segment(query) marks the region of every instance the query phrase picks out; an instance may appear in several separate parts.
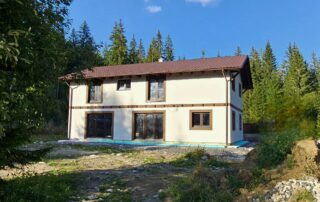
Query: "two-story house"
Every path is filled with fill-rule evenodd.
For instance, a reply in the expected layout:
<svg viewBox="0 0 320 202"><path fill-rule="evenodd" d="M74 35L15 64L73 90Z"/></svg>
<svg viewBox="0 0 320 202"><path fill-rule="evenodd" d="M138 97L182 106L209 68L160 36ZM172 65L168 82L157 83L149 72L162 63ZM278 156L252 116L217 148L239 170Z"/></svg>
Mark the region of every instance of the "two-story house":
<svg viewBox="0 0 320 202"><path fill-rule="evenodd" d="M69 97L68 137L72 139L101 138L109 138L115 140L158 140L178 142L210 143L228 145L243 139L242 114L242 94L244 90L252 88L252 82L248 56L233 56L227 57L208 58L167 62L162 62L95 67L90 70L82 71L82 79L77 80L75 74L71 74L61 77L70 86Z"/></svg>

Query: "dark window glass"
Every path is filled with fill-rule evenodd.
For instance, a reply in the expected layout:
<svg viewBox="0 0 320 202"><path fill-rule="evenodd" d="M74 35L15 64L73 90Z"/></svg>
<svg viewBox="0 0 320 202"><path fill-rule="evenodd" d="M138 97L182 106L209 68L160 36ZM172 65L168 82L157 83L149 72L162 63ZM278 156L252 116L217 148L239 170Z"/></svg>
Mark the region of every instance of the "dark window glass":
<svg viewBox="0 0 320 202"><path fill-rule="evenodd" d="M235 91L235 79L232 79L232 90Z"/></svg>
<svg viewBox="0 0 320 202"><path fill-rule="evenodd" d="M135 137L138 138L145 138L143 137L144 131L144 114L135 114Z"/></svg>
<svg viewBox="0 0 320 202"><path fill-rule="evenodd" d="M112 115L111 113L107 113L105 114L88 114L87 119L87 137L93 137L108 138L112 138L112 128L113 124Z"/></svg>
<svg viewBox="0 0 320 202"><path fill-rule="evenodd" d="M201 125L200 118L201 114L199 113L193 113L192 116L192 127L199 126Z"/></svg>
<svg viewBox="0 0 320 202"><path fill-rule="evenodd" d="M163 136L163 114L155 114L155 138L158 139L162 138Z"/></svg>
<svg viewBox="0 0 320 202"><path fill-rule="evenodd" d="M242 86L239 82L239 97L243 96L242 95Z"/></svg>
<svg viewBox="0 0 320 202"><path fill-rule="evenodd" d="M235 111L232 111L232 130L236 130L235 115L236 117L235 112Z"/></svg>
<svg viewBox="0 0 320 202"><path fill-rule="evenodd" d="M239 114L239 129L241 132L242 128L242 116L243 115Z"/></svg>
<svg viewBox="0 0 320 202"><path fill-rule="evenodd" d="M127 90L131 89L131 81L130 79L127 79L123 80L118 80L117 86L117 90Z"/></svg>
<svg viewBox="0 0 320 202"><path fill-rule="evenodd" d="M211 124L210 122L211 120L211 113L209 112L192 112L191 116L192 122L192 123L191 127L194 128L206 128L206 129L210 128Z"/></svg>
<svg viewBox="0 0 320 202"><path fill-rule="evenodd" d="M161 101L165 100L164 83L164 78L162 77L151 77L153 78L149 78L148 83L148 90L149 88L148 96L148 100L153 101Z"/></svg>
<svg viewBox="0 0 320 202"><path fill-rule="evenodd" d="M203 125L205 126L209 126L210 124L210 114L208 113L203 113Z"/></svg>
<svg viewBox="0 0 320 202"><path fill-rule="evenodd" d="M154 131L155 127L154 122L154 115L152 114L146 114L146 138L153 138L154 136Z"/></svg>
<svg viewBox="0 0 320 202"><path fill-rule="evenodd" d="M102 82L93 82L93 81L89 83L88 90L89 90L88 95L88 102L91 103L102 102Z"/></svg>
<svg viewBox="0 0 320 202"><path fill-rule="evenodd" d="M161 139L163 136L163 114L161 113L137 113L139 114L135 114L135 138L140 138L144 139L148 138L157 139Z"/></svg>

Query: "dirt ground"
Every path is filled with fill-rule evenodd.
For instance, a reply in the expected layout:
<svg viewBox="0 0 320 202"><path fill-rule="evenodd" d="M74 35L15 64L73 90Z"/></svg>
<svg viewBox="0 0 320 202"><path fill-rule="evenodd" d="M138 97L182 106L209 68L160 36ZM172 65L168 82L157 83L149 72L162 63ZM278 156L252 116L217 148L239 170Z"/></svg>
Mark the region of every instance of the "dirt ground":
<svg viewBox="0 0 320 202"><path fill-rule="evenodd" d="M24 167L24 172L35 174L41 174L54 171L74 172L81 173L81 178L78 189L80 194L74 197L82 200L80 201L99 201L105 192L114 192L116 188L119 191L119 187L111 185L120 181L125 183L124 190L130 192L134 201L160 201L159 195L164 188L173 180L181 176L192 173L193 168L181 167L175 166L171 163L188 152L194 150L194 147L185 148L183 147L134 147L114 146L106 145L102 146L92 145L80 145L60 144L51 142L46 144L41 142L27 146L31 149L47 146L52 146L53 148L49 154L40 162ZM241 162L252 148L246 148L205 149L208 153L220 160L230 162ZM20 169L9 169L7 170L0 170L0 178L14 178L22 174ZM101 186L107 187L102 193Z"/></svg>

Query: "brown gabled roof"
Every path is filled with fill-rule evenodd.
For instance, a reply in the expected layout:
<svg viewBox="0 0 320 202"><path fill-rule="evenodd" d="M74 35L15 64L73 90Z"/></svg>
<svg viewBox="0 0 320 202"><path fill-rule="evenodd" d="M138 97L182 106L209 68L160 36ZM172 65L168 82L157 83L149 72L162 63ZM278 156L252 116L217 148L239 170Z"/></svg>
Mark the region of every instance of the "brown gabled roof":
<svg viewBox="0 0 320 202"><path fill-rule="evenodd" d="M95 67L90 70L86 70L82 71L82 75L85 79L104 78L127 76L158 74L184 73L189 72L214 71L220 70L229 70L240 71L242 78L243 86L246 90L252 88L252 83L248 56L230 56L226 57L206 58L199 59L185 60L162 62L147 63L118 65L112 66L107 66ZM64 80L69 81L74 79L74 74L69 74L59 78Z"/></svg>

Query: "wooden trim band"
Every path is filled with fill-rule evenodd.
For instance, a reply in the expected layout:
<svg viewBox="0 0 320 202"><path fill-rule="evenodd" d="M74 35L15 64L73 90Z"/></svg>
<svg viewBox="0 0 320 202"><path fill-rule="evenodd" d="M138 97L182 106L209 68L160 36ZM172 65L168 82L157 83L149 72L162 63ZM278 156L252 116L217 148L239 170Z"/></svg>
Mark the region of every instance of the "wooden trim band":
<svg viewBox="0 0 320 202"><path fill-rule="evenodd" d="M234 105L229 103L230 104L222 103L206 103L202 104L165 104L147 105L109 105L91 106L73 106L70 108L75 109L112 109L131 108L161 108L180 107L217 107L230 106L238 111L242 112L242 109L241 109Z"/></svg>

